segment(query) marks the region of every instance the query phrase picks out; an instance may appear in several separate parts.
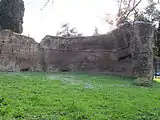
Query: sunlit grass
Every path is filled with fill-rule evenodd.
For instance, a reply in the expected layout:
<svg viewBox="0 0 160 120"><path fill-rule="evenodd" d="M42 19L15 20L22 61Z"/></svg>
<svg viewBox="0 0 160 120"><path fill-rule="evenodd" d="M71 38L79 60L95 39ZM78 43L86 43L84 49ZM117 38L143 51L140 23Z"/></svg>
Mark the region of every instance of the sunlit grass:
<svg viewBox="0 0 160 120"><path fill-rule="evenodd" d="M158 77L154 77L154 81L159 82L160 84L160 76L156 76Z"/></svg>

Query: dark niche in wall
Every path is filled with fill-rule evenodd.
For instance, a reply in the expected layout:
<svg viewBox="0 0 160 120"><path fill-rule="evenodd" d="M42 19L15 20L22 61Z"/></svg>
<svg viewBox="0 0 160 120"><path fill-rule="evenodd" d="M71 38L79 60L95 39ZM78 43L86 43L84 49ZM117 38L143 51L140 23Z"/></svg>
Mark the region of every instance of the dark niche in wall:
<svg viewBox="0 0 160 120"><path fill-rule="evenodd" d="M24 68L19 70L22 72L26 72L29 71L29 68Z"/></svg>
<svg viewBox="0 0 160 120"><path fill-rule="evenodd" d="M69 70L67 69L61 69L58 71L65 72L69 72Z"/></svg>
<svg viewBox="0 0 160 120"><path fill-rule="evenodd" d="M119 58L118 57L118 61L124 60L128 58L131 58L133 56L130 54L127 55Z"/></svg>

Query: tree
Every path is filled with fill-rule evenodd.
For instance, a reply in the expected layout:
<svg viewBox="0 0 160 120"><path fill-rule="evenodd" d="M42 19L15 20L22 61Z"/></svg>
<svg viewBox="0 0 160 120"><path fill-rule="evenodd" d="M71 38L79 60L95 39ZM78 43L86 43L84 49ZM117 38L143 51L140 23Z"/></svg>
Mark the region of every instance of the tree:
<svg viewBox="0 0 160 120"><path fill-rule="evenodd" d="M118 9L117 14L114 19L115 20L111 19L110 18L110 14L107 14L106 21L107 22L112 25L118 26L122 23L123 23L128 20L128 18L134 15L135 12L136 14L136 9L142 1L143 0L115 0L117 1Z"/></svg>
<svg viewBox="0 0 160 120"><path fill-rule="evenodd" d="M69 23L64 23L66 24L62 24L61 28L62 30L57 32L56 35L56 36L69 37L82 36L82 34L78 33L77 29L75 28L70 28L70 27Z"/></svg>
<svg viewBox="0 0 160 120"><path fill-rule="evenodd" d="M160 11L157 7L158 3L159 5L159 0L157 1L152 0L148 0L148 4L147 7L143 10L144 11L140 13L142 14L137 14L137 16L140 16L136 18L137 21L137 18L142 18L140 19L139 19L138 20L145 21L152 23L153 27L155 28L154 41L155 41L154 44L153 48L155 56L156 56L160 57Z"/></svg>
<svg viewBox="0 0 160 120"><path fill-rule="evenodd" d="M98 29L99 28L95 27L93 35L96 36L100 35L99 34Z"/></svg>
<svg viewBox="0 0 160 120"><path fill-rule="evenodd" d="M113 23L115 22L116 24L117 27L122 23L126 21L131 20L131 16L132 17L134 21L141 21L150 22L153 26L155 28L155 32L154 37L155 40L153 48L154 48L154 53L155 55L160 57L160 11L157 7L157 6L160 2L159 0L149 0L144 9L140 10L138 9L138 5L143 1L141 0L117 0L118 6L118 10L116 18L115 16L115 21L113 19L111 19L110 14L107 14L107 18L106 20L110 25L114 25Z"/></svg>
<svg viewBox="0 0 160 120"><path fill-rule="evenodd" d="M153 0L148 0L148 5L145 5L147 6L143 9L145 10L137 11L136 17L135 15L135 20L147 21L148 22L152 23L153 25L157 24L155 23L158 22L160 18L160 12L157 8L157 6L159 2L160 1L156 2Z"/></svg>
<svg viewBox="0 0 160 120"><path fill-rule="evenodd" d="M153 49L154 51L154 55L160 57L160 11L157 7L158 3L159 5L159 0L148 0L148 4L146 6L143 10L138 10L135 12L134 19L136 21L141 21L150 22L153 26L155 28L154 41Z"/></svg>
<svg viewBox="0 0 160 120"><path fill-rule="evenodd" d="M22 33L23 31L23 25L22 27L23 22L24 10L25 12L24 4L23 0L0 0L0 25L1 29L8 29L14 32L18 33Z"/></svg>

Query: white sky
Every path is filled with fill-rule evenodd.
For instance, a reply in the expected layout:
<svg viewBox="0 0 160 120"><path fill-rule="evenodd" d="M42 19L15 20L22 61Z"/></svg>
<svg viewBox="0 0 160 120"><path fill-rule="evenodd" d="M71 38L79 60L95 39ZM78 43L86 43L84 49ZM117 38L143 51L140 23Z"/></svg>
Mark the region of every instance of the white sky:
<svg viewBox="0 0 160 120"><path fill-rule="evenodd" d="M54 36L61 26L61 24L66 22L70 23L71 27L76 27L78 31L84 35L92 35L94 31L95 26L97 26L100 33L106 33L110 28L105 21L105 13L110 13L114 14L117 13L115 0L54 0L54 3L50 2L47 6L43 11L40 10L43 6L45 4L46 0L24 0L25 4L24 24L23 25L23 34L32 37L38 42L46 35L52 35Z"/></svg>
<svg viewBox="0 0 160 120"><path fill-rule="evenodd" d="M79 32L85 35L92 35L94 30L94 27L97 26L100 33L106 33L110 27L106 24L105 19L105 13L107 12L111 13L110 12L114 13L116 12L115 7L116 3L112 2L115 0L54 0L54 1L53 5L51 1L48 5L43 11L40 10L43 6L46 0L24 0L25 4L25 10L23 28L23 34L35 38L35 40L39 42L45 35L52 35L54 36L58 30L59 30L62 23L69 22L72 27L76 27L78 31Z"/></svg>

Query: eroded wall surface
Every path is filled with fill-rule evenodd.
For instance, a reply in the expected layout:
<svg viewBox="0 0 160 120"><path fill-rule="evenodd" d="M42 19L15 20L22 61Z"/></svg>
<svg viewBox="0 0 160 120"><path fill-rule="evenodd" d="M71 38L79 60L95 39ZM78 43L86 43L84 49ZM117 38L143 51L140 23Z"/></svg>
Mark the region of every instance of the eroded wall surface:
<svg viewBox="0 0 160 120"><path fill-rule="evenodd" d="M21 71L25 70L36 71L45 71L49 72L54 71L64 71L83 72L106 73L118 75L130 76L140 78L136 81L141 84L150 84L152 80L153 76L153 52L152 48L153 40L153 29L151 24L142 22L136 22L133 24L126 24L115 30L105 35L94 36L82 37L75 37L69 38L49 36L48 35L39 43L35 42L35 40L31 38L9 31L5 30L0 31L0 71Z"/></svg>
<svg viewBox="0 0 160 120"><path fill-rule="evenodd" d="M40 48L39 44L33 39L16 33L14 33L8 30L4 30L0 31L0 70L3 71L19 71L25 69L31 70L34 71L39 69L41 70L40 64L39 66L39 61L38 61L40 57L39 55L41 55L39 50Z"/></svg>
<svg viewBox="0 0 160 120"><path fill-rule="evenodd" d="M153 52L152 48L153 42L153 28L151 24L139 21L132 23L128 23L111 32L106 35L83 37L65 38L61 37L47 36L41 41L40 45L44 48L43 55L44 62L43 67L45 71L80 71L107 73L111 74L120 75L130 76L138 78L137 81L140 85L150 84L153 78Z"/></svg>
<svg viewBox="0 0 160 120"><path fill-rule="evenodd" d="M138 78L136 82L137 84L142 85L146 85L151 84L151 82L153 78L154 73L153 62L153 42L154 34L152 25L148 23L141 22L137 22L137 23L133 25L133 36L131 40L132 56L133 75L133 76Z"/></svg>
<svg viewBox="0 0 160 120"><path fill-rule="evenodd" d="M42 40L40 44L44 49L44 67L46 71L71 71L75 72L78 71L97 72L112 73L122 75L126 75L131 76L132 74L132 70L131 63L132 65L130 47L129 45L131 37L129 32L130 32L131 27L129 25L126 30L126 28L123 28L117 29L107 35L94 36L86 37L79 37L67 38L59 37L47 36Z"/></svg>

